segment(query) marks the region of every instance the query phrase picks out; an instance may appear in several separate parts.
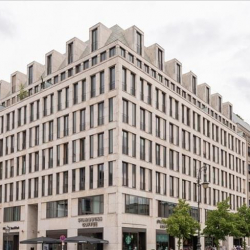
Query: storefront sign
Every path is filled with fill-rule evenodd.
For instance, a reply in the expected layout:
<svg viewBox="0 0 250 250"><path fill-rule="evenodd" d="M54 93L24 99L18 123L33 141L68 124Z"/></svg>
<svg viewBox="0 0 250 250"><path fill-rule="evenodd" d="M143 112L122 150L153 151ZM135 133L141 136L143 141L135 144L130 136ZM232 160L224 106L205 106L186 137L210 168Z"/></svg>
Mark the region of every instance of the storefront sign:
<svg viewBox="0 0 250 250"><path fill-rule="evenodd" d="M166 229L166 226L161 219L158 219L157 222L157 224L160 224L160 228L162 229Z"/></svg>
<svg viewBox="0 0 250 250"><path fill-rule="evenodd" d="M79 218L78 221L80 223L82 223L82 227L96 227L98 226L98 222L100 222L104 219L101 217L93 217L89 218Z"/></svg>

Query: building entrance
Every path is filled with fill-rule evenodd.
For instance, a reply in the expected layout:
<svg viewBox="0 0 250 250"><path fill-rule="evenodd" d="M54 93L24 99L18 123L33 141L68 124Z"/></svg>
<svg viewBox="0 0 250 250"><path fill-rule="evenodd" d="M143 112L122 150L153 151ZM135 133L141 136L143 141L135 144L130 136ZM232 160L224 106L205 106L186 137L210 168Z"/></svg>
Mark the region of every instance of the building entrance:
<svg viewBox="0 0 250 250"><path fill-rule="evenodd" d="M123 245L122 249L125 250L145 250L146 248L146 231L145 229L123 228L123 233L122 238Z"/></svg>
<svg viewBox="0 0 250 250"><path fill-rule="evenodd" d="M9 233L8 236L5 232L3 235L3 249L6 250L19 250L19 233Z"/></svg>

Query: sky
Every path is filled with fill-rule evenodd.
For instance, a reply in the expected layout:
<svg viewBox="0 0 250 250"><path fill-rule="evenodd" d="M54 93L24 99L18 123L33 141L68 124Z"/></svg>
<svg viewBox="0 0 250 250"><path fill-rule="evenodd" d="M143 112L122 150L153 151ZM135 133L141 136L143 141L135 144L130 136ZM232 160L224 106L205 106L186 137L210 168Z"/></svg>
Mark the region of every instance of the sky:
<svg viewBox="0 0 250 250"><path fill-rule="evenodd" d="M34 61L44 64L46 53L54 49L61 53L65 53L67 41L74 37L85 41L89 39L89 28L99 22L103 23L107 28L117 24L125 30L135 24L145 33L145 47L157 43L165 49L165 61L177 58L182 64L184 73L192 71L198 76L198 84L205 83L209 84L213 93L220 93L223 97L223 102L230 101L233 105L233 111L241 116L246 122L250 123L250 2L232 1L203 1L172 1L159 2L153 1L130 1L126 2L102 1L98 2L76 1L57 1L53 2L43 1L6 2L0 1L0 79L10 81L10 75L17 70L26 73L27 64Z"/></svg>

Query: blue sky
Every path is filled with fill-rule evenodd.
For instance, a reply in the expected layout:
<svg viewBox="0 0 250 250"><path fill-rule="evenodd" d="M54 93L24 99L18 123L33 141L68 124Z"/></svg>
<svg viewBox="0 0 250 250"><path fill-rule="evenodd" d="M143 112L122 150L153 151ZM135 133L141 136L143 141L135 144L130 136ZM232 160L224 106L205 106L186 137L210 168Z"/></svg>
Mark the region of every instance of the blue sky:
<svg viewBox="0 0 250 250"><path fill-rule="evenodd" d="M26 73L26 65L35 60L44 64L46 53L53 49L65 54L65 43L74 36L84 41L88 40L88 28L101 21L107 28L117 24L125 29L133 25L138 26L145 33L145 45L149 46L154 43L160 44L165 50L165 61L176 58L182 62L184 74L191 70L198 76L198 83L208 83L212 89L212 93L221 93L224 102L229 101L234 104L234 111L250 123L250 112L248 112L250 105L250 2L222 1L201 2L195 1L158 2L154 1L106 2L75 2L71 1L57 2L44 1L40 2L5 2L0 3L0 79L9 81L11 73L17 70Z"/></svg>

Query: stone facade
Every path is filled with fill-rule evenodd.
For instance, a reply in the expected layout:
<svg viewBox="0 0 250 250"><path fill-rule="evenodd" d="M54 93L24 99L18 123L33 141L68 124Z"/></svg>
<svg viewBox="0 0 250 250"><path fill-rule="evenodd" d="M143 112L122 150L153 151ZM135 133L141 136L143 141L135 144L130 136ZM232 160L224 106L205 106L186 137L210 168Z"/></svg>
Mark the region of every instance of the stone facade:
<svg viewBox="0 0 250 250"><path fill-rule="evenodd" d="M160 219L169 215L180 197L186 200L191 204L193 217L197 216L197 193L196 176L200 166L207 166L207 179L210 183L209 189L201 191L201 222L203 228L207 211L215 209L217 202L229 196L232 211L246 202L247 195L246 154L246 140L237 133L237 126L232 120L232 103L222 103L222 97L218 94L211 95L210 86L205 83L197 85L197 76L191 71L182 75L182 65L178 60L164 61L164 49L157 44L148 47L144 47L144 33L134 25L125 31L116 25L109 29L100 23L90 28L89 41L84 42L75 37L66 43L66 55L53 50L45 55L45 65L35 62L28 64L27 75L17 71L11 75L11 84L1 80L0 141L0 250L7 244L6 226L12 227L7 239L13 250L18 248L17 241L43 236L58 238L61 234L67 237L79 235L90 235L108 240L109 244L102 246L106 250L138 249L145 250L175 248L176 244L175 240L167 235ZM20 84L24 85L29 97L20 100L19 91ZM19 249L41 249L41 246L20 244ZM222 244L231 249L234 240L230 238ZM76 244L67 244L67 249L77 249ZM185 243L185 247L193 244L195 249L196 237L193 242ZM202 249L205 249L205 239L201 237ZM95 249L96 245L87 245L88 249Z"/></svg>

